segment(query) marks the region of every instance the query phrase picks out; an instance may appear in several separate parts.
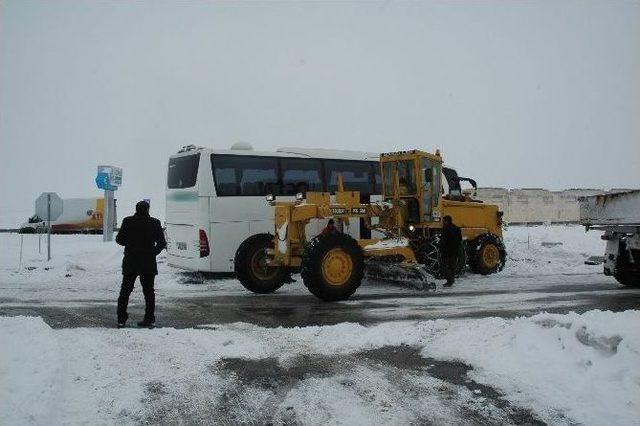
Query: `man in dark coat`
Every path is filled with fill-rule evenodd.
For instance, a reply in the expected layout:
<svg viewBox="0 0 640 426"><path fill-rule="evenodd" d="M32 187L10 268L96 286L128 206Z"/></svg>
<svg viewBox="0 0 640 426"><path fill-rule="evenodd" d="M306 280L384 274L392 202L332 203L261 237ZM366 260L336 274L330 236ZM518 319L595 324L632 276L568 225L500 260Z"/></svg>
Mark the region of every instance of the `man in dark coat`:
<svg viewBox="0 0 640 426"><path fill-rule="evenodd" d="M451 216L443 216L443 224L440 245L440 249L443 274L446 280L445 287L450 287L454 284L455 278L456 268L458 260L459 248L462 243L462 236L460 228L453 224Z"/></svg>
<svg viewBox="0 0 640 426"><path fill-rule="evenodd" d="M339 232L335 225L335 222L333 218L329 219L327 225L322 229L321 233L322 235L327 234L334 234Z"/></svg>
<svg viewBox="0 0 640 426"><path fill-rule="evenodd" d="M152 327L155 322L155 305L154 282L157 271L156 256L166 247L166 243L160 221L149 215L149 203L141 201L136 204L136 213L132 216L124 218L116 238L116 242L125 247L122 268L123 279L118 300L117 314L119 328L124 327L128 318L127 309L129 297L134 287L135 280L139 275L145 300L145 313L144 320L137 323L142 327Z"/></svg>

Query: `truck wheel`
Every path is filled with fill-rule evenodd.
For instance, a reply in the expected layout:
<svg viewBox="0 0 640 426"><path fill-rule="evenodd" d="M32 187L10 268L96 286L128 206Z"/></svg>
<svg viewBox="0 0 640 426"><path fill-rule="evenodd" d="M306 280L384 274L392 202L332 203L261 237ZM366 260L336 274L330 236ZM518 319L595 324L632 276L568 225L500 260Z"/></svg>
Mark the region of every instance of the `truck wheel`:
<svg viewBox="0 0 640 426"><path fill-rule="evenodd" d="M475 273L486 275L492 274L502 270L504 267L506 259L506 251L503 243L499 238L491 234L483 234L476 238L473 242L469 243L469 262L471 270Z"/></svg>
<svg viewBox="0 0 640 426"><path fill-rule="evenodd" d="M234 269L236 277L245 288L255 293L262 294L270 293L274 292L281 287L284 283L288 281L289 273L285 267L274 267L266 265L267 257L267 249L273 247L273 235L266 233L254 235L243 241L236 252L234 259Z"/></svg>
<svg viewBox="0 0 640 426"><path fill-rule="evenodd" d="M420 243L416 249L416 257L418 261L423 264L428 272L437 279L443 278L440 249L440 233L433 236ZM456 277L462 274L465 270L467 259L466 252L463 244L461 244L458 251L458 258L455 275Z"/></svg>
<svg viewBox="0 0 640 426"><path fill-rule="evenodd" d="M304 284L311 293L322 300L327 302L345 300L355 293L361 283L364 273L364 256L362 250L354 238L346 234L336 233L320 235L314 238L305 249L302 260L301 274Z"/></svg>
<svg viewBox="0 0 640 426"><path fill-rule="evenodd" d="M616 260L613 276L619 283L627 287L640 287L640 270L634 269L629 259L629 253L627 249L626 241L620 240L619 254Z"/></svg>

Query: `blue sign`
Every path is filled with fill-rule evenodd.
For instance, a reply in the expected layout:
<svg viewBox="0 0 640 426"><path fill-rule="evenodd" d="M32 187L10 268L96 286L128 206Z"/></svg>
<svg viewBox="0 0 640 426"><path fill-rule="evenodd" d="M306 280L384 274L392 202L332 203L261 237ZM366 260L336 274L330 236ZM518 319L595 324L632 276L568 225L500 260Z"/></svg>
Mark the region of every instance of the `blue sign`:
<svg viewBox="0 0 640 426"><path fill-rule="evenodd" d="M117 190L117 186L113 186L110 182L110 178L108 173L100 172L102 173L98 173L95 179L96 184L99 189L107 190L111 190L113 191Z"/></svg>

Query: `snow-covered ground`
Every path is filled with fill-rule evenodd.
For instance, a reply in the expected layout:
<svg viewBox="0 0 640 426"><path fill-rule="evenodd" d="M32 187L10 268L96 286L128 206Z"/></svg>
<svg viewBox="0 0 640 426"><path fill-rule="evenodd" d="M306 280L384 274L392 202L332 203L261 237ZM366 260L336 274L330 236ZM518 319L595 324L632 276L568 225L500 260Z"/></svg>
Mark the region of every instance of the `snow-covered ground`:
<svg viewBox="0 0 640 426"><path fill-rule="evenodd" d="M345 322L334 325L267 328L247 323L203 324L197 329L118 330L98 327L53 329L38 317L0 317L0 424L63 424L218 423L389 424L432 423L436 424L519 423L513 411L553 424L640 424L640 311L554 314L542 313L531 317L392 321L401 301L403 316L414 308L417 319L427 303L431 313L468 310L479 305L488 310L507 306L528 307L540 311L552 308L554 303L544 298L547 286L571 280L573 288L611 281L611 293L618 288L614 280L601 274L601 266L584 265L585 260L604 251L599 232L586 233L578 226L509 227L505 235L509 258L504 271L494 276L467 275L443 297L426 298L416 292L395 301L399 293L370 283L362 286L352 300L340 303L341 309L355 309L366 303L369 316L380 316L383 321L372 325ZM45 239L39 254L37 235L0 234L0 316L3 307L113 304L119 290L122 249L113 243L103 243L100 236L52 236L53 260L46 262ZM202 295L252 297L234 279L208 280L201 284L184 284L185 275L168 267L161 255L156 287L160 303ZM277 292L284 296L307 294L301 283L292 283ZM141 293L136 290L131 303L141 303ZM458 371L453 379L441 371ZM22 264L18 254L22 238ZM504 290L520 289L519 295ZM376 295L359 299L357 295Z"/></svg>
<svg viewBox="0 0 640 426"><path fill-rule="evenodd" d="M188 419L223 423L256 420L268 410L272 421L282 424L292 417L306 424L404 424L421 419L443 424L469 423L458 409L484 410L484 415L495 422L508 422L488 401L482 391L455 387L428 374L430 360L459 360L473 367L468 378L498 388L509 402L532 411L539 418L552 424L637 425L640 406L640 329L640 311L616 313L592 311L582 315L540 314L529 318L385 323L370 327L347 323L334 326L266 329L241 323L202 330L157 329L153 330L72 329L52 330L40 318L26 317L0 318L2 357L0 364L0 424L92 424L173 422ZM424 369L402 376L402 388L397 390L393 370L382 370L365 363L348 370L328 368L332 374L305 376L304 371L312 372L313 359L338 359L382 347L404 345L417 347L425 358ZM271 387L260 383L241 383L242 372L231 370L226 365L236 359L274 362L276 372L306 361L299 378L283 392L277 385L281 377L262 377L273 382ZM443 386L450 392L437 391Z"/></svg>

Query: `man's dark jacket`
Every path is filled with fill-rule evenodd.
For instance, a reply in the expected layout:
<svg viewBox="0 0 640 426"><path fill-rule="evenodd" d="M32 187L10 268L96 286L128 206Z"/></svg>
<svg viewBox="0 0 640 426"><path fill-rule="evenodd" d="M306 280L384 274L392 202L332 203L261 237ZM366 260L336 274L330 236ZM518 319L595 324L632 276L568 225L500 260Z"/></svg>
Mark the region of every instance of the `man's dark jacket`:
<svg viewBox="0 0 640 426"><path fill-rule="evenodd" d="M122 271L123 275L157 275L157 271L156 256L166 247L166 243L160 221L146 214L141 213L137 213L132 216L124 218L121 226L116 238L116 242L125 247L122 265Z"/></svg>
<svg viewBox="0 0 640 426"><path fill-rule="evenodd" d="M442 257L454 257L458 255L459 246L462 242L462 237L461 233L460 228L453 224L447 224L443 225L440 243L440 249Z"/></svg>

